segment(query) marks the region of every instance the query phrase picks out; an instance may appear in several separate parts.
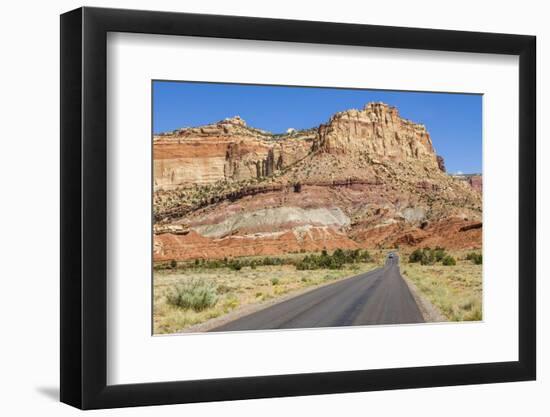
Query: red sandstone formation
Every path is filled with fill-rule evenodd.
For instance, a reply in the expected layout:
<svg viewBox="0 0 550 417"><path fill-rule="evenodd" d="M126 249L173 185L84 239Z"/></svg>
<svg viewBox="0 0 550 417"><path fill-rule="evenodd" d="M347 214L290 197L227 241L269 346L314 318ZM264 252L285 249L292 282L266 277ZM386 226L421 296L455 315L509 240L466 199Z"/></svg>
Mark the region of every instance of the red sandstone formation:
<svg viewBox="0 0 550 417"><path fill-rule="evenodd" d="M480 175L473 175L469 177L469 184L476 190L480 192L482 192L482 176Z"/></svg>
<svg viewBox="0 0 550 417"><path fill-rule="evenodd" d="M154 213L155 217L154 256L155 261L261 255L273 255L295 252L357 248L408 246L442 246L450 248L479 248L481 244L481 176L469 176L468 181L445 174L444 160L436 155L429 133L424 126L401 118L397 109L382 103L370 103L361 110L350 110L336 114L326 123L315 129L300 131L289 129L286 134L278 135L249 127L238 117L201 127L181 129L154 137Z"/></svg>

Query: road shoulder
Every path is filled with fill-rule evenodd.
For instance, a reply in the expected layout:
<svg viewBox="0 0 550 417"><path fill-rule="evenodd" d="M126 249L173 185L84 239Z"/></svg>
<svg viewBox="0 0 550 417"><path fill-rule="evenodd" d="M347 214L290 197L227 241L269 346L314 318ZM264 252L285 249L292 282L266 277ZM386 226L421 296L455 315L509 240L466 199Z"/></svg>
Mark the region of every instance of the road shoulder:
<svg viewBox="0 0 550 417"><path fill-rule="evenodd" d="M272 299L259 303L249 304L224 315L214 318L202 323L197 324L181 330L172 334L183 334L208 332L241 318L281 303L310 292L327 286L336 284L356 277L363 274L369 274L382 268L380 266L369 271L365 271L352 276L343 278L318 285L304 288L287 294L283 296Z"/></svg>
<svg viewBox="0 0 550 417"><path fill-rule="evenodd" d="M401 275L408 287L419 308L425 322L445 322L449 320L439 311L439 309L428 300L408 277L401 272Z"/></svg>

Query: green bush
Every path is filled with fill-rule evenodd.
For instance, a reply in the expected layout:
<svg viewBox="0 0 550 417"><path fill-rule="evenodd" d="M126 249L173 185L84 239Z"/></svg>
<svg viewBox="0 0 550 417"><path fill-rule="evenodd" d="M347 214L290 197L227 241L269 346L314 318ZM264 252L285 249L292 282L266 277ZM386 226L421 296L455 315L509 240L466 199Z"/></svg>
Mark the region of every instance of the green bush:
<svg viewBox="0 0 550 417"><path fill-rule="evenodd" d="M241 270L243 265L242 265L240 261L236 260L234 260L230 262L228 266L229 266L229 268L236 271L240 271Z"/></svg>
<svg viewBox="0 0 550 417"><path fill-rule="evenodd" d="M428 250L423 251L422 256L420 261L421 265L432 265L435 263L435 259L433 251L429 250L431 249L426 249Z"/></svg>
<svg viewBox="0 0 550 417"><path fill-rule="evenodd" d="M335 250L332 255L334 259L345 259L345 255L343 250L339 248Z"/></svg>
<svg viewBox="0 0 550 417"><path fill-rule="evenodd" d="M280 281L279 280L278 278L272 278L271 280L271 284L275 286L276 285L278 285Z"/></svg>
<svg viewBox="0 0 550 417"><path fill-rule="evenodd" d="M433 254L436 262L441 262L445 257L447 255L444 248L438 247L433 251Z"/></svg>
<svg viewBox="0 0 550 417"><path fill-rule="evenodd" d="M337 249L330 255L325 249L318 255L307 255L301 259L291 258L268 257L252 259L241 258L237 259L231 259L225 258L221 260L212 259L212 260L199 259L180 265L180 267L187 268L205 268L209 269L224 268L230 268L231 270L238 271L245 267L249 267L254 270L259 266L277 266L289 264L293 265L299 270L330 269L340 269L346 264L351 264L363 262L372 262L373 258L367 250L355 249Z"/></svg>
<svg viewBox="0 0 550 417"><path fill-rule="evenodd" d="M218 300L217 292L217 288L213 285L202 280L194 280L176 286L167 296L168 303L174 306L185 309L192 309L195 311L199 312L211 307L215 306Z"/></svg>
<svg viewBox="0 0 550 417"><path fill-rule="evenodd" d="M479 265L483 263L482 260L482 255L481 253L471 252L467 254L466 257L467 260L471 260L474 264Z"/></svg>
<svg viewBox="0 0 550 417"><path fill-rule="evenodd" d="M282 258L275 258L267 257L263 259L261 263L265 266L282 265L285 263Z"/></svg>
<svg viewBox="0 0 550 417"><path fill-rule="evenodd" d="M323 250L320 255L314 255L314 254L305 256L302 260L295 261L295 265L298 270L335 269L341 269L346 264L352 264L362 262L372 262L372 257L368 251L361 251L360 249L350 250L336 249L330 256L326 250Z"/></svg>
<svg viewBox="0 0 550 417"><path fill-rule="evenodd" d="M344 261L340 259L335 258L331 258L326 265L328 268L329 269L337 270L342 268L344 264Z"/></svg>
<svg viewBox="0 0 550 417"><path fill-rule="evenodd" d="M444 257L442 261L442 264L446 266L452 266L456 265L456 261L454 257L448 255Z"/></svg>
<svg viewBox="0 0 550 417"><path fill-rule="evenodd" d="M438 247L434 249L429 248L417 249L412 252L409 257L409 263L413 263L420 262L421 265L432 265L437 262L441 262L447 255L444 248Z"/></svg>
<svg viewBox="0 0 550 417"><path fill-rule="evenodd" d="M366 250L361 253L361 260L364 262L372 262L373 260L373 259L370 253Z"/></svg>
<svg viewBox="0 0 550 417"><path fill-rule="evenodd" d="M410 254L409 259L409 263L413 263L420 262L422 258L423 252L421 249L416 249Z"/></svg>

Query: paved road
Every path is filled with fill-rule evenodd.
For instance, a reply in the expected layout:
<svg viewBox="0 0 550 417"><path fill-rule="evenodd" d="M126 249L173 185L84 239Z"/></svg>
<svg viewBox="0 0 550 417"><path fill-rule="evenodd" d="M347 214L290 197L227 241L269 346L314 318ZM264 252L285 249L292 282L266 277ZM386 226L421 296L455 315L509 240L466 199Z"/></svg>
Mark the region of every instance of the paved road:
<svg viewBox="0 0 550 417"><path fill-rule="evenodd" d="M384 267L314 290L241 318L212 330L219 331L306 328L347 326L356 325L391 324L417 323L425 321L407 285L401 276L398 263L398 257L388 258Z"/></svg>

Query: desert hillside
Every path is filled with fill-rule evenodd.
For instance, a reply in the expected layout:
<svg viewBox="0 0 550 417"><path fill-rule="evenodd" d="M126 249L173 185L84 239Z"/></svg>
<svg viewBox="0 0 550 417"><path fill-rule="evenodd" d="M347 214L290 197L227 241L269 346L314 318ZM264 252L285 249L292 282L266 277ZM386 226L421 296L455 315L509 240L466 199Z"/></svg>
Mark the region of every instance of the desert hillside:
<svg viewBox="0 0 550 417"><path fill-rule="evenodd" d="M360 110L353 109L334 114L325 124L306 130L289 129L286 134L276 134L250 127L238 116L205 126L180 129L154 136L154 257L156 261L281 254L352 248L391 248L399 246L441 246L458 249L482 247L482 210L481 177L457 177L446 174L443 158L437 155L426 127L400 117L397 109L382 103L370 103Z"/></svg>

